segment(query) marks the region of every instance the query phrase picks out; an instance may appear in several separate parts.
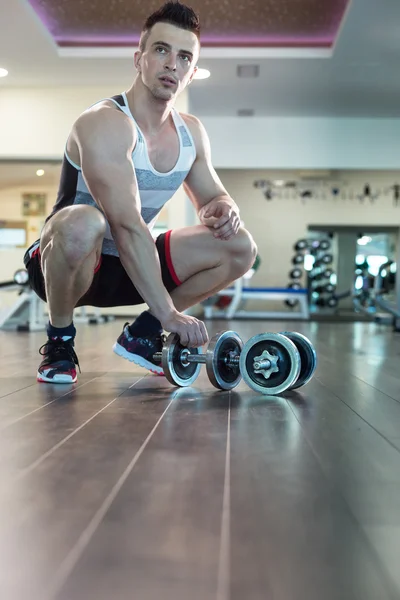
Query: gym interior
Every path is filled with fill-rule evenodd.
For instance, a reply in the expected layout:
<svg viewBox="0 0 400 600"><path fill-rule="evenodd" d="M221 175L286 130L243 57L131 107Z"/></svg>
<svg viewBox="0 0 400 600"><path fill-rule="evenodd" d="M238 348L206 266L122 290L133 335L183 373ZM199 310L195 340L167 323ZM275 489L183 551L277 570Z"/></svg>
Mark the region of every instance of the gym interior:
<svg viewBox="0 0 400 600"><path fill-rule="evenodd" d="M112 347L125 321L133 320L146 306L99 309L83 306L73 313L82 373L76 385L37 384L38 348L44 343L48 310L29 287L22 255L38 237L56 198L65 143L73 122L89 105L129 88L134 76L133 56L144 15L163 4L155 0L144 7L137 2L70 2L70 13L61 0L1 0L0 51L0 348L0 597L5 600L307 600L398 600L400 596L398 557L400 550L400 279L395 271L400 259L400 47L399 42L400 6L397 0L295 0L214 3L192 0L203 21L204 40L199 62L201 73L177 100L177 110L194 114L202 121L210 138L213 164L223 183L240 208L242 221L257 243L258 254L252 269L240 280L187 311L206 323L210 345L189 353L170 337L160 359L168 376L159 378L113 354ZM194 209L182 187L159 215L154 234L198 223Z"/></svg>

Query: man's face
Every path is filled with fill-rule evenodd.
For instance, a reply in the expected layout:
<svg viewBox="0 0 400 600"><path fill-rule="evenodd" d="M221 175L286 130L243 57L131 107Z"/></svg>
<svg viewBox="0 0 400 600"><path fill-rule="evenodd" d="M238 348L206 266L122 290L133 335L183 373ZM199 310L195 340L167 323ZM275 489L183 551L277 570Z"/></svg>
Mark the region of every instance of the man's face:
<svg viewBox="0 0 400 600"><path fill-rule="evenodd" d="M190 82L197 69L196 65L200 50L198 38L191 32L166 23L157 23L152 29L146 43L144 53L139 52L135 53L135 65L140 73L144 85L148 88L155 98L167 101L171 100L181 92Z"/></svg>

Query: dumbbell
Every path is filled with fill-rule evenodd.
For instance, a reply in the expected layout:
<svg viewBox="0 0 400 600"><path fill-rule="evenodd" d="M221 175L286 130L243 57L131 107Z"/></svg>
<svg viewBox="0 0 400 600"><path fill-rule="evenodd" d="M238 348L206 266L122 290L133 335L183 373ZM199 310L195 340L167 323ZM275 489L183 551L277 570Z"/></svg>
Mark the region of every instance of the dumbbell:
<svg viewBox="0 0 400 600"><path fill-rule="evenodd" d="M302 277L303 273L303 271L299 268L295 268L290 271L289 276L292 279L299 279Z"/></svg>
<svg viewBox="0 0 400 600"><path fill-rule="evenodd" d="M320 249L324 251L326 251L330 249L331 247L331 242L328 240L322 240L320 244Z"/></svg>
<svg viewBox="0 0 400 600"><path fill-rule="evenodd" d="M183 387L192 385L199 375L202 364L206 364L207 373L211 383L219 389L228 390L237 386L242 378L253 390L270 395L278 394L290 389L296 389L306 384L312 377L316 368L316 353L310 341L303 335L295 332L273 333L265 333L254 336L244 345L238 334L232 331L225 331L212 338L205 354L200 354L198 348L188 348L180 344L178 334L170 334L161 352L154 354L153 359L162 364L165 375L170 383Z"/></svg>
<svg viewBox="0 0 400 600"><path fill-rule="evenodd" d="M297 255L296 253L292 259L292 264L295 265L299 265L304 263L304 255L299 253Z"/></svg>
<svg viewBox="0 0 400 600"><path fill-rule="evenodd" d="M264 333L256 335L245 344L240 355L240 371L244 381L255 391L270 395L276 395L288 390L297 389L310 381L315 371L317 364L316 353L310 341L300 333L294 332L284 332L282 333Z"/></svg>
<svg viewBox="0 0 400 600"><path fill-rule="evenodd" d="M161 351L153 355L153 361L161 363L165 375L169 382L180 387L184 387L192 385L199 375L202 363L206 365L207 374L211 383L218 389L229 390L237 386L242 379L239 364L239 357L243 346L243 342L237 333L229 330L216 334L211 340L205 354L200 354L198 348L188 348L182 345L177 334L171 333L168 337Z"/></svg>
<svg viewBox="0 0 400 600"><path fill-rule="evenodd" d="M309 243L308 240L304 239L299 239L294 246L294 250L297 252L299 252L305 250L309 247Z"/></svg>

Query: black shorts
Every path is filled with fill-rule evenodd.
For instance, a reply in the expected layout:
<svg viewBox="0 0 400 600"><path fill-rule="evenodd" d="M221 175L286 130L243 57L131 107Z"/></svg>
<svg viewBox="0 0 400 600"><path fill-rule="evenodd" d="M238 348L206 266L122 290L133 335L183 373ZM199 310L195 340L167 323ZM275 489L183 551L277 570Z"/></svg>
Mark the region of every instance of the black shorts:
<svg viewBox="0 0 400 600"><path fill-rule="evenodd" d="M144 301L128 276L118 257L102 253L99 262L95 269L91 286L84 296L78 301L77 306L111 307L142 304ZM170 240L171 230L158 236L155 242L160 261L162 278L165 287L169 293L181 284L176 274L172 263L170 249ZM29 275L30 286L41 299L46 302L45 284L41 266L40 248L38 239L25 253L24 262Z"/></svg>

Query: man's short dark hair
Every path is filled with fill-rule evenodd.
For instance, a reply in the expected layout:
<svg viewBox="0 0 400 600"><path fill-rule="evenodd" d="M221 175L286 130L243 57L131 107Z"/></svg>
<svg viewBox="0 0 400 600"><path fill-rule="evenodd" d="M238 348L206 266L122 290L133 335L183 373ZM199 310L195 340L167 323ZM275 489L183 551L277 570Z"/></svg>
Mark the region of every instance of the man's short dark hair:
<svg viewBox="0 0 400 600"><path fill-rule="evenodd" d="M193 32L200 41L200 24L199 17L192 8L178 1L168 1L155 12L148 17L144 25L141 38L140 51L144 51L148 37L153 26L158 22L168 23L180 28Z"/></svg>

